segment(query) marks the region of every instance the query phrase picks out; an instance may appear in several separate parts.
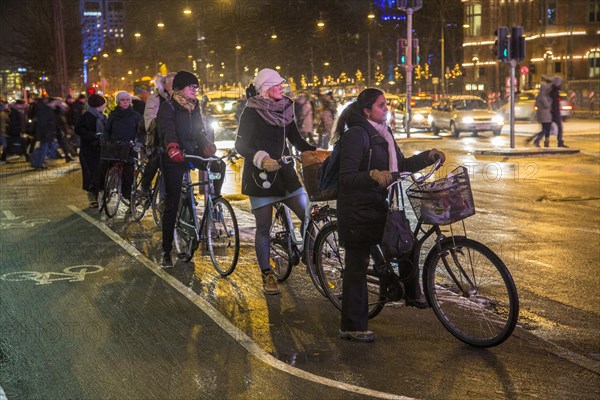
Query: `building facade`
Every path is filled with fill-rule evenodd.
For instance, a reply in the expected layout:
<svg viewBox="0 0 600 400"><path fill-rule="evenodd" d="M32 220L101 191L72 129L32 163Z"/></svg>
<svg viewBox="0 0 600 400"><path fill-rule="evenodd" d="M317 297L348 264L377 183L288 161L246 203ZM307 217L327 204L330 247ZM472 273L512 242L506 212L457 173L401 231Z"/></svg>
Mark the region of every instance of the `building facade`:
<svg viewBox="0 0 600 400"><path fill-rule="evenodd" d="M465 32L463 47L464 53L462 66L465 71L465 83L488 92L493 91L504 94L510 72L508 64L499 62L493 51L496 29L501 26L524 26L526 42L526 58L518 63L516 71L519 91L538 87L543 76L561 76L564 81L564 87L576 93L581 103L586 101L586 92L595 87L597 91L600 80L600 0L463 0Z"/></svg>

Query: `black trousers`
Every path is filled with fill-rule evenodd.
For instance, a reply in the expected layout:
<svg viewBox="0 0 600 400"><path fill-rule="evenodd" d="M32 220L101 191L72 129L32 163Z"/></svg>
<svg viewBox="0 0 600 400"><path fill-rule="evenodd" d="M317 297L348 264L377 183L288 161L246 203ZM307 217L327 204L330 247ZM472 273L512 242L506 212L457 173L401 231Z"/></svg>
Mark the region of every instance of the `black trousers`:
<svg viewBox="0 0 600 400"><path fill-rule="evenodd" d="M183 177L187 167L185 163L178 164L173 162L165 155L163 155L162 162L162 175L165 186L166 195L164 211L162 217L162 247L164 253L171 253L173 246L174 232L181 192ZM220 195L225 176L226 164L221 161L217 166L213 163L211 167L212 172L221 172L221 178L214 182L215 191L215 195ZM194 162L194 167L202 170L206 170L206 163L201 161Z"/></svg>

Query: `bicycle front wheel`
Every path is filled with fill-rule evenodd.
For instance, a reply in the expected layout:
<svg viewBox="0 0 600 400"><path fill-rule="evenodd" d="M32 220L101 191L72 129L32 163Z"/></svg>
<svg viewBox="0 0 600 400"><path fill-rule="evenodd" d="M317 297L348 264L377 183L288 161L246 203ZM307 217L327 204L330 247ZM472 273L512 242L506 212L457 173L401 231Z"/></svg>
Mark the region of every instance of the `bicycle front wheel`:
<svg viewBox="0 0 600 400"><path fill-rule="evenodd" d="M106 214L110 219L116 215L121 199L121 185L122 181L121 174L121 169L117 166L113 166L108 171L105 179L104 192L104 209Z"/></svg>
<svg viewBox="0 0 600 400"><path fill-rule="evenodd" d="M337 308L341 311L342 307L342 300L343 280L345 264L345 249L340 245L336 222L331 222L323 227L317 237L314 250L316 263L316 269L323 288L327 297L333 304ZM381 311L385 303L385 298L381 294L379 279L372 268L373 264L372 259L367 271L368 314L370 319L378 315Z"/></svg>
<svg viewBox="0 0 600 400"><path fill-rule="evenodd" d="M236 216L232 207L228 201L222 197L216 199L212 204L212 209L206 214L207 218L206 225L206 238L208 251L212 262L218 273L222 276L230 275L236 267L239 255L240 243L240 239Z"/></svg>
<svg viewBox="0 0 600 400"><path fill-rule="evenodd" d="M143 196L142 183L142 179L144 174L145 164L141 162L137 167L134 173L134 178L132 187L131 196L130 209L134 220L139 221L142 219L151 201L146 197L148 196Z"/></svg>
<svg viewBox="0 0 600 400"><path fill-rule="evenodd" d="M516 288L510 273L504 263L491 249L476 241L460 236L446 238L441 241L441 254L435 246L427 256L424 266L424 283L426 294L435 314L447 330L461 341L476 347L491 347L501 344L510 336L516 326L519 310L519 302Z"/></svg>
<svg viewBox="0 0 600 400"><path fill-rule="evenodd" d="M307 271L309 275L312 282L317 289L323 296L327 297L325 290L322 286L321 281L319 278L317 270L315 252L314 250L316 241L316 237L319 232L319 228L317 224L311 220L308 225L304 239L304 255L306 262Z"/></svg>
<svg viewBox="0 0 600 400"><path fill-rule="evenodd" d="M290 276L293 264L292 256L293 252L290 231L291 227L290 227L284 211L284 207L283 205L276 209L276 213L271 227L270 240L270 257L272 270L277 278L278 282L283 282Z"/></svg>
<svg viewBox="0 0 600 400"><path fill-rule="evenodd" d="M189 205L183 205L180 210L177 220L174 233L174 240L178 259L188 263L193 257L194 253L198 246L198 244L193 216L191 213L194 212L193 208Z"/></svg>

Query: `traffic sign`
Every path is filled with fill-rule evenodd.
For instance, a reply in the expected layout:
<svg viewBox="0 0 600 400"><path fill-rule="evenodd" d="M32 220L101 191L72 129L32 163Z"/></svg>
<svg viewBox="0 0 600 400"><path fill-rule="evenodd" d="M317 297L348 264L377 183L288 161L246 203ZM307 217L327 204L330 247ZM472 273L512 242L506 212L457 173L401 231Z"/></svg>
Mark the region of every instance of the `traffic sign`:
<svg viewBox="0 0 600 400"><path fill-rule="evenodd" d="M527 75L529 72L529 67L527 66L522 66L521 65L520 70L521 75Z"/></svg>

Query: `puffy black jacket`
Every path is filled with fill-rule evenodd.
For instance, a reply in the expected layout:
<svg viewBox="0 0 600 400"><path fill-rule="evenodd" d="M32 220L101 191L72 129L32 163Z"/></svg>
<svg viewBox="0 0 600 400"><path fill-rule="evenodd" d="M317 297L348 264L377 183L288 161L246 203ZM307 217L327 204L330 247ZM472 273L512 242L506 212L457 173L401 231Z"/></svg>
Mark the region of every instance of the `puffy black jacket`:
<svg viewBox="0 0 600 400"><path fill-rule="evenodd" d="M116 107L110 114L103 133L103 139L113 141L119 141L124 142L135 141L138 134L139 124L142 119L141 115L131 108L124 109L120 107Z"/></svg>
<svg viewBox="0 0 600 400"><path fill-rule="evenodd" d="M386 218L387 210L386 200L387 190L378 186L377 182L370 177L369 171L376 169L381 171L389 170L388 145L386 141L365 118L357 114L353 114L346 123L349 127L341 137L340 166L337 203L338 221L338 229L340 237L347 245L370 245L380 243ZM396 153L399 170L415 172L434 163L428 158L429 151L422 152L406 159L396 144Z"/></svg>
<svg viewBox="0 0 600 400"><path fill-rule="evenodd" d="M159 136L161 137L162 147L166 148L169 143L178 143L180 147L187 154L201 155L203 149L210 143L206 136L206 132L200 113L199 103L197 103L194 109L190 111L183 107L175 101L171 99L162 103L158 112L157 121Z"/></svg>
<svg viewBox="0 0 600 400"><path fill-rule="evenodd" d="M268 180L271 184L271 188L263 188L261 185L264 181L258 177L262 170L256 167L253 162L254 157L258 151L266 151L272 159L279 160L282 156L291 155L286 139L299 151L315 150L317 148L309 144L303 139L294 121L284 127L280 127L268 124L258 113L255 109L246 106L241 115L235 145L236 151L245 158L242 179L242 193L247 195L260 197L277 196L284 196L286 191L291 193L302 186L295 171L293 163L286 164L279 171L268 173Z"/></svg>

